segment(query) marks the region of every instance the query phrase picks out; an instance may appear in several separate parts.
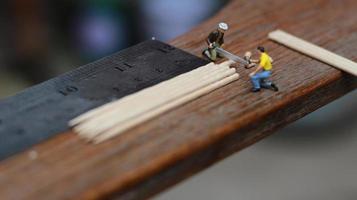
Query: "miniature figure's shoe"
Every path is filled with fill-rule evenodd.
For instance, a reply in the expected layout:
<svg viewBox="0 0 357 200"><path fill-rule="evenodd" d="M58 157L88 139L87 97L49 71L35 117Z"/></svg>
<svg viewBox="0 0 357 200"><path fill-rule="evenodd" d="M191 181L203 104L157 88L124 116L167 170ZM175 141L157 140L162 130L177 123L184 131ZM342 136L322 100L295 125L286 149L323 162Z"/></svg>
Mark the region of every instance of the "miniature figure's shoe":
<svg viewBox="0 0 357 200"><path fill-rule="evenodd" d="M279 91L278 87L273 83L272 82L271 87L272 89L277 92L278 91Z"/></svg>
<svg viewBox="0 0 357 200"><path fill-rule="evenodd" d="M259 92L260 90L260 88L254 88L250 91L255 92Z"/></svg>

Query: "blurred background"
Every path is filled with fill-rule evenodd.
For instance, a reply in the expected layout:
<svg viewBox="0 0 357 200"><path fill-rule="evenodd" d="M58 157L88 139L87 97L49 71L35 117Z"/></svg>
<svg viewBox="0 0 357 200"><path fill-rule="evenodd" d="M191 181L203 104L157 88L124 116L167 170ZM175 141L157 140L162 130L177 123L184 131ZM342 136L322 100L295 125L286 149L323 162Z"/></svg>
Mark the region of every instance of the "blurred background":
<svg viewBox="0 0 357 200"><path fill-rule="evenodd" d="M163 41L169 40L187 31L217 11L227 1L223 0L182 0L178 1L156 0L90 0L84 1L54 0L50 1L40 0L13 0L9 1L1 1L0 6L0 98L11 95L25 88L97 59L153 37Z"/></svg>
<svg viewBox="0 0 357 200"><path fill-rule="evenodd" d="M13 0L0 2L0 98L13 94L25 88L122 49L153 37L165 41L169 40L185 32L210 16L225 4L226 0L101 0L76 1ZM355 91L294 123L268 138L219 163L156 197L154 198L161 200L203 199L207 200L226 199L253 199L276 200L280 199L357 200L357 92Z"/></svg>

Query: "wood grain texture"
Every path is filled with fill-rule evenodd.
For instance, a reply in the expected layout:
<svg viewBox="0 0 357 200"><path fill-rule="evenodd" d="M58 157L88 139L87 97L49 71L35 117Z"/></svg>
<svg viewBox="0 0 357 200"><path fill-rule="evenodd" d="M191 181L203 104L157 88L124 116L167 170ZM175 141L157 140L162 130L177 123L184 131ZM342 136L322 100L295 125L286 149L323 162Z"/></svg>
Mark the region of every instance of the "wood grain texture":
<svg viewBox="0 0 357 200"><path fill-rule="evenodd" d="M248 75L251 70L239 69L239 80L196 100L158 117L107 142L97 145L90 145L81 140L71 131L59 135L23 153L19 154L0 163L0 196L4 199L98 199L108 198L129 199L140 199L149 197L205 168L229 155L242 149L269 135L275 130L311 112L356 88L356 79L329 66L269 41L266 37L268 32L280 28L354 61L357 61L357 0L302 0L298 1L280 0L258 0L244 1L237 0L231 2L226 8L206 22L170 43L198 55L204 46L203 40L219 21L225 21L231 25L226 35L226 49L241 56L245 51L254 49L258 44L264 45L275 60L273 78L280 88L278 93L266 90L259 93L251 93ZM29 159L30 151L36 151L39 156L35 159Z"/></svg>

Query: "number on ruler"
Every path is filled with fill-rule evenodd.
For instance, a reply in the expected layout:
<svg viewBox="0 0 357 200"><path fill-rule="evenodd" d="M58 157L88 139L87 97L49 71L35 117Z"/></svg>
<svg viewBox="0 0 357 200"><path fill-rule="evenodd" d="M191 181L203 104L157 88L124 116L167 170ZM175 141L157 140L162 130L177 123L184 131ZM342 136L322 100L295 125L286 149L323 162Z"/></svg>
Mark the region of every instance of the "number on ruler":
<svg viewBox="0 0 357 200"><path fill-rule="evenodd" d="M164 53L168 53L173 50L175 49L175 48L169 45L163 45L163 46L157 49L158 50Z"/></svg>
<svg viewBox="0 0 357 200"><path fill-rule="evenodd" d="M162 73L163 71L163 70L159 68L155 68L155 71L159 73Z"/></svg>
<svg viewBox="0 0 357 200"><path fill-rule="evenodd" d="M116 70L123 72L128 69L131 68L135 67L134 66L134 65L124 62L122 65L114 67Z"/></svg>
<svg viewBox="0 0 357 200"><path fill-rule="evenodd" d="M69 95L70 93L77 92L78 90L78 88L74 86L68 86L62 90L59 90L58 92L65 96Z"/></svg>

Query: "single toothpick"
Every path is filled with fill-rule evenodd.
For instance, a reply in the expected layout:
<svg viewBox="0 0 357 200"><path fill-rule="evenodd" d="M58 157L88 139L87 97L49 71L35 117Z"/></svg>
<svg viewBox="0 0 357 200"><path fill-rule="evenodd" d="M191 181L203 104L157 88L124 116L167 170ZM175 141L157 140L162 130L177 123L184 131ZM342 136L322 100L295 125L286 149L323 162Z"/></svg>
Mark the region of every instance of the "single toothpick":
<svg viewBox="0 0 357 200"><path fill-rule="evenodd" d="M268 36L270 39L282 44L293 49L323 62L355 76L357 76L357 63L350 60L334 53L316 45L294 36L281 30L272 31Z"/></svg>

